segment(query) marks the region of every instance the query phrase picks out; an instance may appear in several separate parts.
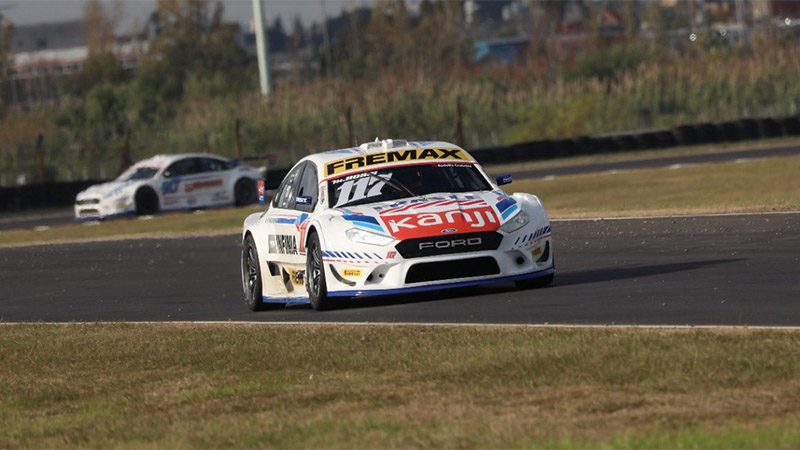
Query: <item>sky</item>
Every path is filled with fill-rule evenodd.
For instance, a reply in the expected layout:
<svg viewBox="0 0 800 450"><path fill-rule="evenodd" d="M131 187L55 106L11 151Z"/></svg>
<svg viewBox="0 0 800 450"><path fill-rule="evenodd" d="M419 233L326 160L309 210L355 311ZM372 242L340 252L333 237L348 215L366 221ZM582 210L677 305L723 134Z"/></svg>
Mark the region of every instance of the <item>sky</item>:
<svg viewBox="0 0 800 450"><path fill-rule="evenodd" d="M21 25L67 21L81 18L85 0L0 0L0 12L14 24ZM289 27L295 16L300 16L304 23L320 22L323 16L323 5L329 17L337 16L345 8L352 6L360 6L373 3L367 0L299 0L264 0L264 14L270 21L279 15L282 19L285 27ZM151 12L155 9L156 0L120 0L124 8L124 17L120 28L129 29L133 26L143 24ZM223 0L226 21L249 23L252 18L252 0ZM110 0L102 0L110 5Z"/></svg>

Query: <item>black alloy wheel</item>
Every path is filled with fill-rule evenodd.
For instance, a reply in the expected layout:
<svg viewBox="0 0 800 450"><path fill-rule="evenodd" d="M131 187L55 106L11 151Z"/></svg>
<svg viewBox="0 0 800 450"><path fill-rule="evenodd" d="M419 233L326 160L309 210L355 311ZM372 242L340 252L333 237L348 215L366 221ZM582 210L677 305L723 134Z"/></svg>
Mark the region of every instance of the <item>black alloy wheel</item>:
<svg viewBox="0 0 800 450"><path fill-rule="evenodd" d="M248 234L243 242L242 257L242 280L245 297L245 302L252 311L262 311L268 309L268 305L263 302L262 289L262 282L258 254L256 246L252 236Z"/></svg>
<svg viewBox="0 0 800 450"><path fill-rule="evenodd" d="M337 306L334 300L327 295L327 289L319 236L315 233L309 234L307 249L307 262L306 266L307 290L312 307L316 310L326 310L331 309Z"/></svg>

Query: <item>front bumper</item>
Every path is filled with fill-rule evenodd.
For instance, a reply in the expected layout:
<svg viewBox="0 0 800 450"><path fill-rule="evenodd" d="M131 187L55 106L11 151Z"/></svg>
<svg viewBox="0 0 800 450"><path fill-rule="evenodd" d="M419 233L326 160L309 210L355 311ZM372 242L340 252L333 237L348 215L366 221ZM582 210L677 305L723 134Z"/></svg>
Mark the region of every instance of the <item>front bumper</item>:
<svg viewBox="0 0 800 450"><path fill-rule="evenodd" d="M554 259L552 239L549 224L538 228L528 227L510 235L505 235L498 249L409 258L402 258L399 253L385 250L381 252L345 252L330 250L322 252L325 266L328 295L335 297L386 295L409 293L536 278L554 274Z"/></svg>
<svg viewBox="0 0 800 450"><path fill-rule="evenodd" d="M105 219L133 214L135 211L132 203L123 201L114 203L107 201L101 201L98 203L92 204L88 203L80 204L76 203L74 206L74 217L76 221L98 220Z"/></svg>

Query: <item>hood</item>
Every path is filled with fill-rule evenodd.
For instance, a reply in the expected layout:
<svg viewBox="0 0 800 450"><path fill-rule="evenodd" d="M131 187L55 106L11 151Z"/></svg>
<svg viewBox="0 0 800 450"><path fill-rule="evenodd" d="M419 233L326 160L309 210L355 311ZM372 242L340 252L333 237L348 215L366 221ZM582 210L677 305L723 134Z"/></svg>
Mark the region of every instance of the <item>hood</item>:
<svg viewBox="0 0 800 450"><path fill-rule="evenodd" d="M97 198L104 199L112 197L122 193L127 188L138 185L139 181L113 181L95 185L90 187L78 194L77 199L90 198Z"/></svg>
<svg viewBox="0 0 800 450"><path fill-rule="evenodd" d="M390 235L401 240L449 234L471 233L497 230L518 208L515 200L501 191L429 195L394 201L384 202L339 209L343 214L343 219L351 222L357 226Z"/></svg>

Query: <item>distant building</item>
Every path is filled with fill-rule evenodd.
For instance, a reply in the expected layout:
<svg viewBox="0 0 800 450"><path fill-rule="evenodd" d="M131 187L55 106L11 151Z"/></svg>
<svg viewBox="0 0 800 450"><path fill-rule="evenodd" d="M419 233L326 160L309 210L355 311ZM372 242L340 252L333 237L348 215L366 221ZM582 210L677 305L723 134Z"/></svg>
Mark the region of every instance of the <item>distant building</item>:
<svg viewBox="0 0 800 450"><path fill-rule="evenodd" d="M82 68L88 56L88 49L86 45L86 30L84 22L75 21L20 26L15 28L8 50L12 60L11 69L5 89L5 98L12 104L25 108L34 103L45 101L58 101L60 97L59 89L61 78ZM128 38L117 41L112 49L118 57L123 68L130 70L135 69L138 59L147 46L146 42Z"/></svg>

